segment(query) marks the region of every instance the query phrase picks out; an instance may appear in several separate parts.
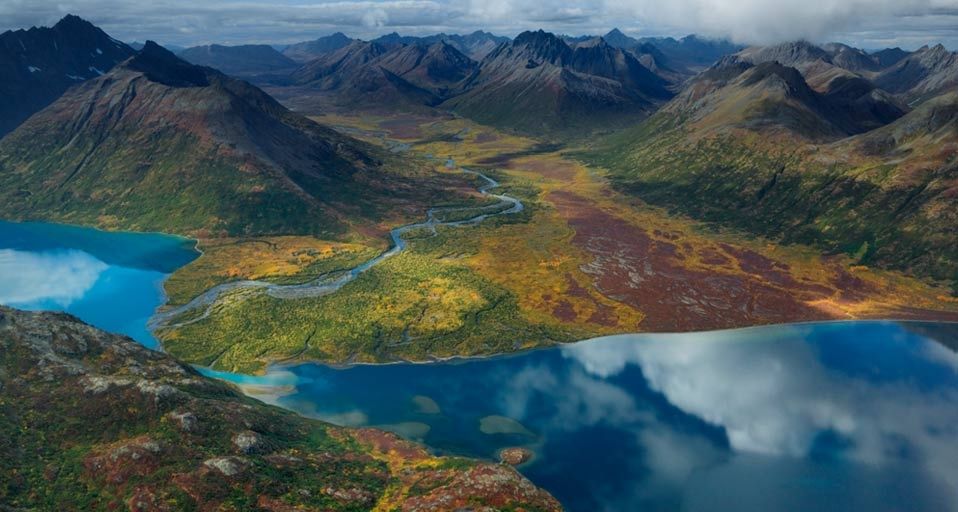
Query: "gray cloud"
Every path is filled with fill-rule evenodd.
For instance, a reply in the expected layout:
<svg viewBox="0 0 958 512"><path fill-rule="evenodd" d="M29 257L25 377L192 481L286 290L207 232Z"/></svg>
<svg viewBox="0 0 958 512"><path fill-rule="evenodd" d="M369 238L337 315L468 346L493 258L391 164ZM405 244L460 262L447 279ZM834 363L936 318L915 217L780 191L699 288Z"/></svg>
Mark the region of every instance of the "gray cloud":
<svg viewBox="0 0 958 512"><path fill-rule="evenodd" d="M394 30L413 35L439 32L466 32L480 28L511 36L524 29L542 28L567 34L598 34L616 26L635 36L699 34L716 37L728 37L742 43L765 43L803 38L815 41L839 40L870 48L897 45L913 48L924 44L942 42L953 48L958 47L958 0L668 0L550 0L524 1L498 0L290 0L266 1L216 0L200 2L189 0L163 0L152 2L131 2L124 0L5 0L0 3L0 30L52 24L66 13L75 13L100 25L112 35L125 40L154 39L164 43L187 45L215 42L230 44L254 42L287 43L318 37L338 30L365 39Z"/></svg>

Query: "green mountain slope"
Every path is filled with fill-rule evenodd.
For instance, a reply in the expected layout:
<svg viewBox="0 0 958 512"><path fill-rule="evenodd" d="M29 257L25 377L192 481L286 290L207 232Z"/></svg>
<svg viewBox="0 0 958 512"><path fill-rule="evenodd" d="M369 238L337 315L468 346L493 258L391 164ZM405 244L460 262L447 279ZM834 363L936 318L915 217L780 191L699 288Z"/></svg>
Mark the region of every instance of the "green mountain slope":
<svg viewBox="0 0 958 512"><path fill-rule="evenodd" d="M378 220L410 205L428 204L438 192L428 185L414 187L412 177L423 170L287 110L259 89L211 69L188 64L151 42L142 51L107 74L73 89L0 141L0 217L19 219L39 219L140 230L160 230L201 236L269 233L333 235L343 232L350 223Z"/></svg>
<svg viewBox="0 0 958 512"><path fill-rule="evenodd" d="M611 170L614 183L644 199L699 218L729 224L783 241L817 244L827 250L853 254L864 264L901 269L923 276L958 283L958 226L954 206L958 191L958 118L954 115L958 106L954 92L932 100L885 126L854 136L881 121L882 109L862 110L858 101L841 95L818 94L807 87L795 70L769 62L754 67L738 61L735 66L717 67L702 75L661 112L641 126L609 138L584 157ZM762 68L778 71L756 81ZM863 123L862 113L874 114Z"/></svg>
<svg viewBox="0 0 958 512"><path fill-rule="evenodd" d="M163 511L194 510L322 510L327 511L394 510L429 510L487 507L492 510L560 510L557 502L506 465L431 456L421 447L373 429L347 429L308 419L245 397L231 386L204 377L166 355L148 350L127 338L99 331L66 314L23 312L0 306L0 510L98 510Z"/></svg>

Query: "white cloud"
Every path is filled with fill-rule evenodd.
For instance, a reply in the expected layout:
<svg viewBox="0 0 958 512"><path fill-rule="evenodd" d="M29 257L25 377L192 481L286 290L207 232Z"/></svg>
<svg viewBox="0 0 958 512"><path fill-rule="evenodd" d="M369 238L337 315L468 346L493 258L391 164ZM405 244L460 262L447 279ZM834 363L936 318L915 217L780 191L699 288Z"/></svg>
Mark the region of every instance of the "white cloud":
<svg viewBox="0 0 958 512"><path fill-rule="evenodd" d="M388 14L383 9L374 9L365 13L362 17L363 25L370 28L381 28L387 25L389 18Z"/></svg>
<svg viewBox="0 0 958 512"><path fill-rule="evenodd" d="M74 250L36 253L7 249L0 249L0 303L13 306L26 306L39 301L51 301L62 307L66 307L83 296L95 283L99 277L108 267L105 263L84 252Z"/></svg>

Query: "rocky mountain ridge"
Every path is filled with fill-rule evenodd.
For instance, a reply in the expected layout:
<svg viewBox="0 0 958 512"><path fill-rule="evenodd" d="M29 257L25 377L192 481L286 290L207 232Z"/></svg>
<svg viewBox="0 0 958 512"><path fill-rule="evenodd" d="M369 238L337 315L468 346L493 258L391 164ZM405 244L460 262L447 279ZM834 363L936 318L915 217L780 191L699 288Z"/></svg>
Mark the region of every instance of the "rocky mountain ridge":
<svg viewBox="0 0 958 512"><path fill-rule="evenodd" d="M70 87L86 80L97 77L109 71L116 65L134 54L134 50L123 43L112 38L98 28L77 16L67 15L52 27L36 27L26 30L8 31L0 34L0 137L11 131L33 114L52 103Z"/></svg>

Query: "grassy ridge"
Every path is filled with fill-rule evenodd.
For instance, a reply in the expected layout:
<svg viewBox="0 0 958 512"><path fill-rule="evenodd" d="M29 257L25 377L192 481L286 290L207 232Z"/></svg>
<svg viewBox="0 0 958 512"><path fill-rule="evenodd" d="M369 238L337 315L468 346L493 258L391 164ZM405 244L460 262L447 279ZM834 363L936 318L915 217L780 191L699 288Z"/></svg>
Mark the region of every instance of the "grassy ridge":
<svg viewBox="0 0 958 512"><path fill-rule="evenodd" d="M121 133L101 143L81 135L71 151L59 151L54 147L5 143L0 154L0 216L16 219L38 219L137 231L162 231L188 234L209 233L236 235L281 232L318 233L328 237L342 232L343 226L316 206L301 200L279 182L278 178L267 174L238 172L236 162L200 145L197 139L189 134L159 131L153 134L151 144L144 147L131 132L128 141ZM83 167L71 177L68 171Z"/></svg>

